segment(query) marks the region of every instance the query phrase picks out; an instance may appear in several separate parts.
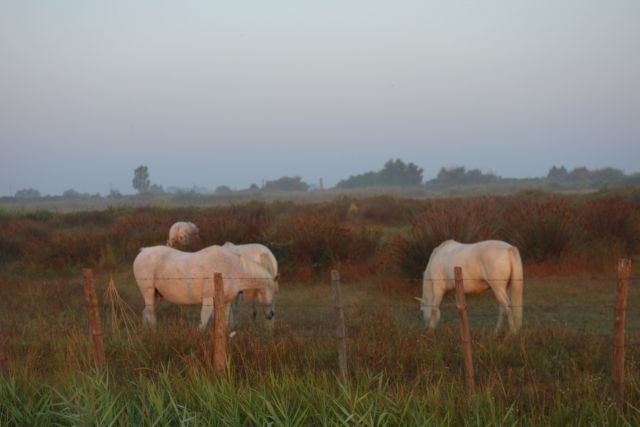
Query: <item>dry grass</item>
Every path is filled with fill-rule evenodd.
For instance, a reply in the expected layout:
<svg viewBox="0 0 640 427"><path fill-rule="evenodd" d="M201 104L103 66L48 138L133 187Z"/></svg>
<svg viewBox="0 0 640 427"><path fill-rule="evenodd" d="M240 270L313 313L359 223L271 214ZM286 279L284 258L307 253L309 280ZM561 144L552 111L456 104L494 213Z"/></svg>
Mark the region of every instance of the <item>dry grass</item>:
<svg viewBox="0 0 640 427"><path fill-rule="evenodd" d="M633 305L640 297L637 278L631 284L628 315L627 388L628 407L620 413L609 400L615 258L638 252L640 198L622 194L561 197L547 195L423 200L375 198L300 205L288 202L203 209L123 209L62 215L48 212L0 215L0 324L4 335L8 374L0 379L0 425L158 425L425 425L640 425L640 414L634 403L640 401L640 313ZM200 308L160 304L158 334L143 332L139 321L143 303L128 267L140 246L163 243L170 224L178 219L196 222L203 231L203 245L243 239L270 244L280 261L283 274L275 331L270 336L262 319L254 323L247 305L241 313L239 334L230 340L229 379L222 382L212 377L210 335L196 332ZM444 298L442 323L434 337L420 339L423 323L414 296L420 295L419 275L433 246L449 238L468 240L495 238L518 241L525 258L524 329L518 338L493 335L498 306L490 292L468 298L478 389L474 401L465 400L462 361L453 297ZM107 368L94 368L83 298L80 267L97 266L96 281L104 325ZM342 274L348 338L349 385L338 382L333 317L327 270L338 267ZM111 285L107 271L115 268ZM359 210L350 209L355 200Z"/></svg>
<svg viewBox="0 0 640 427"><path fill-rule="evenodd" d="M640 420L632 406L623 413L616 411L609 398L611 331L615 279L528 279L525 290L525 326L519 338L495 337L492 328L498 313L494 297L487 293L468 299L478 386L476 400L468 405L465 400L462 361L454 303L448 296L443 303L443 323L434 337L421 339L422 321L412 296L418 294L417 284L402 287L383 278L343 282L343 292L347 321L350 385L345 388L337 383L333 316L328 283L283 283L278 300L278 313L274 335L269 335L261 318L254 324L247 304L241 312L239 335L230 340L229 381L219 382L212 377L210 335L197 333L198 307L184 307L163 303L158 311L159 327L157 335L146 334L140 327L141 301L129 272L121 270L110 287L108 274L96 276L105 326L108 369L96 371L93 366L80 277L71 280L35 281L2 280L0 291L3 309L2 325L7 337L8 375L0 381L0 423L9 424L145 423L225 424L222 420L252 425L271 422L277 425L336 425L350 419L354 425L410 424L426 419L437 425L485 424L634 424ZM627 398L631 403L640 399L640 374L636 368L640 353L635 345L627 351ZM631 306L628 315L628 340L640 343L640 313ZM638 300L638 286L631 286L630 302Z"/></svg>

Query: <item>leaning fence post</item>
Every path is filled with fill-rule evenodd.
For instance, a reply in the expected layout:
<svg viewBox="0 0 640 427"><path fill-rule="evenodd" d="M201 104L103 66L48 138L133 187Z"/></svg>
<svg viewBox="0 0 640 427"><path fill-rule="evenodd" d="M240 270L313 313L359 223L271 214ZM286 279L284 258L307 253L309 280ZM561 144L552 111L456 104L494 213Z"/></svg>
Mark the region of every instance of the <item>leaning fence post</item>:
<svg viewBox="0 0 640 427"><path fill-rule="evenodd" d="M215 374L223 377L226 373L225 362L226 364L226 348L227 326L227 316L225 316L225 303L223 278L221 273L214 273L214 313L213 344L213 365Z"/></svg>
<svg viewBox="0 0 640 427"><path fill-rule="evenodd" d="M465 381L467 392L469 398L474 394L474 371L472 355L471 340L469 330L465 296L464 292L462 272L461 267L456 266L454 269L456 292L456 304L460 320L460 327L461 339L463 344Z"/></svg>
<svg viewBox="0 0 640 427"><path fill-rule="evenodd" d="M631 267L631 259L620 259L618 263L618 274L617 293L615 310L614 333L613 356L613 384L615 401L619 409L624 409L624 371L625 349L625 316L627 304L628 287Z"/></svg>
<svg viewBox="0 0 640 427"><path fill-rule="evenodd" d="M83 269L85 301L89 324L92 337L95 361L99 364L104 364L105 358L102 328L98 310L97 298L94 285L92 269L87 268Z"/></svg>
<svg viewBox="0 0 640 427"><path fill-rule="evenodd" d="M332 290L336 319L336 334L338 353L339 368L341 379L345 384L347 380L347 364L346 341L346 333L344 321L344 313L341 301L340 280L340 273L336 270L331 270L331 276Z"/></svg>

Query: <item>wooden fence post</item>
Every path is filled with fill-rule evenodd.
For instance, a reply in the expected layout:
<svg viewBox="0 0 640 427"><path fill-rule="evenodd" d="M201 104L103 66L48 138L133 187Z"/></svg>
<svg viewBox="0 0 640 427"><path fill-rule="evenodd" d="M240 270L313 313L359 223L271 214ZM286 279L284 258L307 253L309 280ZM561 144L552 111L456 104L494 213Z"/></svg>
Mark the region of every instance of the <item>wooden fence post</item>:
<svg viewBox="0 0 640 427"><path fill-rule="evenodd" d="M613 380L614 396L617 406L621 411L624 407L624 372L625 350L625 318L627 303L628 287L631 268L631 259L620 259L618 263L618 274L617 293L615 310L614 333L613 356Z"/></svg>
<svg viewBox="0 0 640 427"><path fill-rule="evenodd" d="M456 290L456 304L460 320L460 327L461 339L463 344L465 381L468 397L471 398L474 392L474 369L473 365L471 341L469 330L463 282L462 271L461 267L456 266L454 270Z"/></svg>
<svg viewBox="0 0 640 427"><path fill-rule="evenodd" d="M219 376L226 376L226 356L227 322L227 316L225 316L224 285L221 273L214 273L214 313L213 344L213 365L215 374Z"/></svg>
<svg viewBox="0 0 640 427"><path fill-rule="evenodd" d="M347 368L346 336L344 320L344 313L341 301L340 280L340 273L336 270L332 270L331 275L332 291L334 302L336 321L336 334L338 353L338 357L340 376L343 382L346 383L348 375Z"/></svg>
<svg viewBox="0 0 640 427"><path fill-rule="evenodd" d="M93 278L93 273L92 269L87 268L83 269L85 301L89 324L92 337L94 353L94 357L97 363L101 365L105 363L105 358L102 328L98 309L97 298Z"/></svg>
<svg viewBox="0 0 640 427"><path fill-rule="evenodd" d="M4 349L4 336L1 324L0 326L0 375L3 375L5 371L5 361L6 361Z"/></svg>

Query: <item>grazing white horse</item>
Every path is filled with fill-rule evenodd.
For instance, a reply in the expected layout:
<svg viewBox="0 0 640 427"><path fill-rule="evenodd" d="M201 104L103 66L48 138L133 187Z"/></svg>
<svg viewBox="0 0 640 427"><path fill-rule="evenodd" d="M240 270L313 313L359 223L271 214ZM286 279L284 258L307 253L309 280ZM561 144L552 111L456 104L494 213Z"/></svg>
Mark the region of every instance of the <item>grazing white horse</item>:
<svg viewBox="0 0 640 427"><path fill-rule="evenodd" d="M133 268L136 280L145 302L145 308L143 312L143 323L155 328L155 305L162 298L177 304L202 304L200 330L205 328L213 312L213 302L214 292L213 275L217 272L223 274L225 303L229 303L242 291L254 291L257 295L258 300L264 307L265 317L270 320L274 315L275 294L277 290L277 283L271 275L268 268L270 262L266 256L260 257L260 263L220 246L211 246L194 253L184 252L165 246L155 246L142 249L134 261Z"/></svg>
<svg viewBox="0 0 640 427"><path fill-rule="evenodd" d="M198 227L194 224L190 222L175 222L171 227L169 231L169 238L166 244L171 247L175 247L179 245L183 246L187 246L193 243L199 236L199 231Z"/></svg>
<svg viewBox="0 0 640 427"><path fill-rule="evenodd" d="M269 260L266 263L267 269L277 284L279 278L278 269L278 264L277 260L269 248L264 245L255 243L236 245L230 242L226 242L223 246L225 248L234 251L239 254L247 257L257 262L261 262L261 260ZM247 300L252 300L253 296L251 290L238 295L231 304L231 308L229 320L230 325L230 329L235 330L236 325L236 321L239 305L244 296ZM254 299L254 319L256 314L255 301Z"/></svg>
<svg viewBox="0 0 640 427"><path fill-rule="evenodd" d="M445 293L455 289L454 266L462 267L464 293L479 293L491 287L500 305L498 321L495 329L499 330L506 315L511 333L517 333L521 326L522 318L523 269L520 255L517 248L503 241L492 240L469 244L463 244L449 239L433 250L423 276L423 293L420 299L426 329L430 331L434 330L440 320L440 311L439 306ZM511 296L507 295L507 289L510 284Z"/></svg>

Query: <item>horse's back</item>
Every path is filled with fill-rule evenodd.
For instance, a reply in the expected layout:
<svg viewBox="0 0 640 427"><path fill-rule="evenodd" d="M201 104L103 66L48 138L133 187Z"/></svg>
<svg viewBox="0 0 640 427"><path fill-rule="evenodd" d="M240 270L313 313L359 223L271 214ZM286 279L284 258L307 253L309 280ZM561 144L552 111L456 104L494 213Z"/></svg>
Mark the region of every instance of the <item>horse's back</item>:
<svg viewBox="0 0 640 427"><path fill-rule="evenodd" d="M203 297L213 296L213 273L218 272L226 276L238 276L242 267L219 246L209 247L194 253L184 252L165 246L157 246L148 248L143 248L134 261L134 274L141 289L153 287L168 301L181 304L189 304L200 303Z"/></svg>
<svg viewBox="0 0 640 427"><path fill-rule="evenodd" d="M277 260L271 251L267 246L257 243L253 243L237 245L228 242L222 247L249 258L255 262L262 265L274 278L278 273L278 264Z"/></svg>
<svg viewBox="0 0 640 427"><path fill-rule="evenodd" d="M449 240L437 247L434 251L425 270L425 275L432 279L443 278L451 282L454 278L454 267L462 267L463 278L470 281L475 280L488 281L494 278L500 279L509 277L511 270L511 261L510 252L514 247L504 241L490 240L467 244Z"/></svg>
<svg viewBox="0 0 640 427"><path fill-rule="evenodd" d="M162 262L174 249L164 246L155 246L149 247L141 248L133 263L133 268L135 279L153 277L157 266L162 263Z"/></svg>

